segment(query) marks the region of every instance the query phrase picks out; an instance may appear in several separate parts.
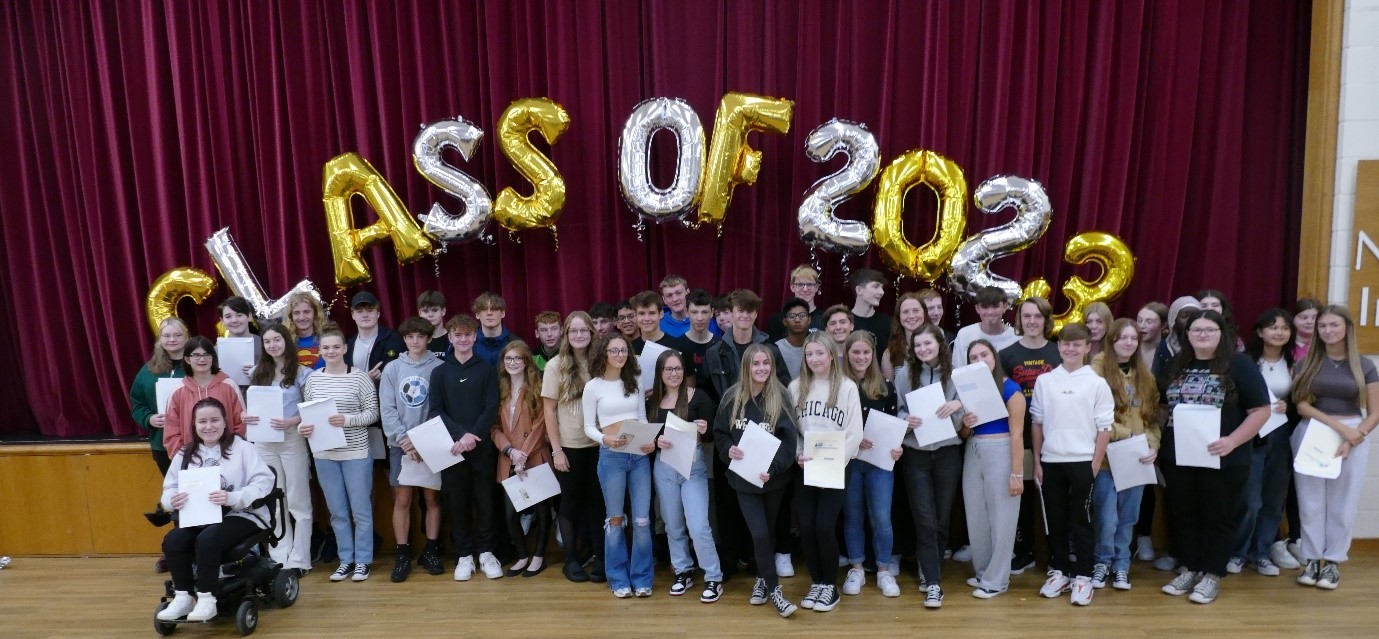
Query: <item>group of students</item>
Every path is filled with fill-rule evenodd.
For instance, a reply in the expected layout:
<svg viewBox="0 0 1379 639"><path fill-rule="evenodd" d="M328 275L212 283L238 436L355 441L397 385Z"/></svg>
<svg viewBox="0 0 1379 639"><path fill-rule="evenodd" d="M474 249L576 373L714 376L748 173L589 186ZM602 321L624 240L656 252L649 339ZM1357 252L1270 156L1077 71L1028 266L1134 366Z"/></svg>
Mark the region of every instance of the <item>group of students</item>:
<svg viewBox="0 0 1379 639"><path fill-rule="evenodd" d="M505 329L506 303L490 292L447 321L445 299L433 290L419 296L417 314L393 331L380 323L379 301L368 291L355 295L349 307L358 332L346 338L309 295L290 299L288 324L269 323L253 334L248 302L232 297L220 306L228 335L257 337L259 360L246 371L252 384L283 387L282 443L247 443L242 390L219 369L214 344L169 318L131 391L134 419L149 432L154 457L165 476L163 506L178 509L177 471L190 465L223 465L234 450L246 472L221 474L226 508L244 510L275 469L291 515L272 557L289 569L310 570L312 463L327 504L341 562L330 580L367 580L374 557L368 428L380 424L386 438L397 550L391 579L403 582L413 570L410 525L417 488L397 481L404 458L421 461L406 432L431 418L441 418L463 460L441 471L441 491L421 487L425 544L414 561L430 574L442 574L440 518L448 512L458 581L470 580L477 566L490 579L540 574L553 522L564 554L563 574L572 582L605 581L616 598L652 596L654 524L663 522L677 597L694 589L696 569L703 572L702 602L718 601L727 575L743 562L756 578L749 601L788 617L801 607L824 613L863 589L869 567L883 596L898 597L899 550L914 552L926 608L942 606L941 568L951 546L973 566L972 595L988 600L1007 591L1010 577L1033 566L1034 528L1043 521L1050 551L1048 578L1039 593L1086 606L1104 585L1129 590L1131 543L1139 536L1139 557L1152 559L1153 486L1117 490L1106 457L1107 444L1143 434L1162 476L1171 554L1155 564L1178 573L1162 590L1204 604L1217 599L1222 577L1251 563L1262 575L1302 566L1299 583L1335 589L1348 551L1375 414L1365 410L1379 390L1379 372L1357 353L1353 323L1345 308L1300 300L1296 315L1271 308L1242 340L1224 294L1210 290L1165 305L1147 303L1134 319L1114 318L1106 304L1093 304L1054 340L1051 305L1037 296L1016 304L1016 328L1004 323L1010 305L999 288L982 289L974 299L980 321L953 333L942 328L944 300L933 290L900 294L894 318L879 311L887 282L879 272L860 268L851 275L855 304L818 307L818 272L805 264L791 271L791 299L759 329L760 297L744 288L715 299L675 275L617 305L536 316L535 348ZM189 562L233 545L251 533L239 517L194 533L173 531L163 545L179 598L168 609L183 616L210 593L193 581ZM499 481L547 463L562 489L555 501L520 512L505 498L506 529L517 559L505 569L496 557ZM1208 445L1219 470L1177 464L1171 414L1180 403L1220 408L1220 438ZM687 477L656 454L673 446L667 437L631 448L620 427L630 421L664 423L670 413L694 426L701 444ZM1333 428L1343 438L1341 478L1329 480L1293 473L1289 461L1307 428ZM822 488L804 482L806 432L842 432L847 463L844 489ZM988 366L1010 416L982 423L962 405L952 379L954 368L977 363ZM896 416L910 427L888 470L855 457L875 445L863 433L872 409ZM938 383L947 401L933 417L951 421L956 437L921 445L914 434L924 421L908 411L905 394ZM750 423L781 440L769 470L749 479L728 469ZM804 555L811 584L797 606L778 581L794 575L794 552ZM334 398L339 412L323 424L300 423L298 402ZM312 455L305 440L318 428L343 428L347 445ZM162 415L154 402L157 377L185 377ZM1256 438L1271 412L1287 414L1288 426ZM1287 537L1279 535L1285 503L1293 504ZM955 511L967 525L950 527Z"/></svg>

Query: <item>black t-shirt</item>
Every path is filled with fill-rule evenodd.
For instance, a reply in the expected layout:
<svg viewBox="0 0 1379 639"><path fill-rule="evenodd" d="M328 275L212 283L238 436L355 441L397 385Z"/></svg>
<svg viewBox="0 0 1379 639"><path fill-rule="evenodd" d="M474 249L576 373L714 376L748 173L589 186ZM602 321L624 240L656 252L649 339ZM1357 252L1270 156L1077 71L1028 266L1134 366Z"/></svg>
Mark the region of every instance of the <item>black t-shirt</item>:
<svg viewBox="0 0 1379 639"><path fill-rule="evenodd" d="M721 338L713 336L708 342L701 344L693 341L687 336L671 337L662 341L662 344L678 351L683 355L686 379L694 379L696 387L700 389L709 388L710 383L704 371L705 357L708 348Z"/></svg>
<svg viewBox="0 0 1379 639"><path fill-rule="evenodd" d="M784 323L784 313L779 312L772 315L766 320L765 329L771 342L775 342L786 337L787 333ZM815 330L822 330L823 326L823 313L825 309L817 306L814 310L809 312L810 319L809 324L809 328Z"/></svg>
<svg viewBox="0 0 1379 639"><path fill-rule="evenodd" d="M890 316L878 311L870 317L853 316L855 330L865 330L872 333L876 338L878 352L883 352L889 343L892 321Z"/></svg>
<svg viewBox="0 0 1379 639"><path fill-rule="evenodd" d="M1243 422L1249 410L1270 405L1267 386L1256 364L1243 354L1237 352L1232 358L1225 376L1210 373L1210 362L1206 360L1195 360L1171 378L1167 374L1160 376L1161 401L1169 411L1169 425L1172 426L1172 410L1178 403L1215 406L1221 409L1220 436L1224 437L1235 431ZM1249 466L1252 458L1252 446L1242 445L1223 458L1222 466ZM1174 463L1173 428L1165 429L1161 454L1166 455L1168 463ZM1235 389L1233 402L1226 402L1227 391L1226 376Z"/></svg>
<svg viewBox="0 0 1379 639"><path fill-rule="evenodd" d="M445 354L451 347L447 334L432 338L428 343L428 351L438 359L444 359Z"/></svg>
<svg viewBox="0 0 1379 639"><path fill-rule="evenodd" d="M1063 363L1056 342L1050 340L1043 347L1036 349L1028 348L1017 342L1001 350L999 356L1001 364L1009 378L1020 386L1027 400L1031 398L1037 377L1053 370Z"/></svg>
<svg viewBox="0 0 1379 639"><path fill-rule="evenodd" d="M864 424L871 410L875 409L895 417L897 411L898 397L894 385L890 382L885 382L885 391L880 397L871 398L861 389L862 383L858 382L860 401L862 408L862 413Z"/></svg>

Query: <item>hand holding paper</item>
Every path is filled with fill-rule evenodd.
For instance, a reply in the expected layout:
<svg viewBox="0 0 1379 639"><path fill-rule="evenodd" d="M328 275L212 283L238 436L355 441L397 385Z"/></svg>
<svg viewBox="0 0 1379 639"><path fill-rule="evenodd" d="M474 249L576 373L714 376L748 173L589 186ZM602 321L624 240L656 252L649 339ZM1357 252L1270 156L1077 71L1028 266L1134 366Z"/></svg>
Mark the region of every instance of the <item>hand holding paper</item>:
<svg viewBox="0 0 1379 639"><path fill-rule="evenodd" d="M809 431L804 434L804 443L805 455L808 459L804 465L804 481L806 485L824 488L840 489L844 488L847 461L845 449L845 433L838 431L831 432Z"/></svg>
<svg viewBox="0 0 1379 639"><path fill-rule="evenodd" d="M766 480L761 477L769 471L770 465L782 443L773 434L769 433L758 423L749 421L736 447L740 449L743 457L730 462L729 469L750 483L759 487L764 486Z"/></svg>

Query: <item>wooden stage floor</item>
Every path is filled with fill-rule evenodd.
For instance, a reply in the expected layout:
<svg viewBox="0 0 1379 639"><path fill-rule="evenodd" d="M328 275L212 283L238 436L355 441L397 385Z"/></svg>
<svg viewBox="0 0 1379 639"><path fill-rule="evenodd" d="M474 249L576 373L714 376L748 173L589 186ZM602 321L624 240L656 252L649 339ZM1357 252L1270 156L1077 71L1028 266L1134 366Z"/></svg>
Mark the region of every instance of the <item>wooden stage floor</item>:
<svg viewBox="0 0 1379 639"><path fill-rule="evenodd" d="M603 584L572 584L562 577L557 563L536 578L475 579L465 583L454 582L449 572L437 577L417 572L403 585L389 582L390 561L376 563L373 577L365 583L330 583L321 566L304 578L300 600L292 609L262 609L257 636L296 637L627 637L830 636L909 636L921 633L973 633L981 637L1078 635L1116 639L1181 636L1190 633L1221 637L1279 637L1321 632L1326 637L1374 637L1379 623L1374 594L1379 591L1379 544L1362 542L1343 571L1341 589L1329 592L1294 584L1295 570L1271 579L1247 570L1224 581L1222 598L1205 607L1159 592L1168 575L1137 561L1132 568L1133 591L1101 590L1089 608L1074 608L1066 596L1051 601L1036 596L1044 575L1030 571L1013 579L1011 592L992 600L976 600L964 584L968 568L945 562L945 603L941 610L925 610L914 578L902 579L903 595L895 600L882 597L871 579L861 595L844 598L838 609L824 614L802 609L790 619L780 619L769 606L746 605L751 579L733 578L718 604L700 604L696 594L670 598L666 591L672 576L666 566L659 567L654 598L616 600ZM18 558L0 573L0 637L11 639L153 637L151 622L164 578L151 572L152 558ZM178 627L175 637L236 637L232 622ZM800 574L782 581L795 602L807 588L807 576Z"/></svg>

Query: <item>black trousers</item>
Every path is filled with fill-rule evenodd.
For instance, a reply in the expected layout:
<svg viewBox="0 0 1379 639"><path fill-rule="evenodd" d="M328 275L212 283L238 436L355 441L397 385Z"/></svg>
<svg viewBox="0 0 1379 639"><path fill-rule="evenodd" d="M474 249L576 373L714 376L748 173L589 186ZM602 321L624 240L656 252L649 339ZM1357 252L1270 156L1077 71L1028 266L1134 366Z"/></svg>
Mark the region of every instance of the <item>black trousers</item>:
<svg viewBox="0 0 1379 639"><path fill-rule="evenodd" d="M219 570L224 554L260 530L256 522L237 516L226 516L221 523L187 528L178 527L168 532L163 541L163 550L176 591L214 593L219 577Z"/></svg>
<svg viewBox="0 0 1379 639"><path fill-rule="evenodd" d="M1090 461L1081 462L1043 463L1043 494L1049 529L1050 568L1061 572L1070 577L1079 576L1090 577L1094 563L1094 538L1092 522L1092 494L1093 476ZM1068 555L1069 548L1076 557L1076 563L1070 562Z"/></svg>
<svg viewBox="0 0 1379 639"><path fill-rule="evenodd" d="M739 560L745 562L762 555L754 554L754 537L748 530L739 501L740 494L730 486L728 480L728 465L717 454L713 455L714 477L711 483L716 520L716 524L713 531L722 569L728 574L734 571ZM764 548L774 570L774 560L773 553L779 533L770 537ZM772 524L769 529L774 533L779 525L779 517L782 510L779 502L772 512ZM758 575L763 576L758 565Z"/></svg>
<svg viewBox="0 0 1379 639"><path fill-rule="evenodd" d="M1172 460L1162 466L1167 486L1166 493L1171 505L1168 512L1170 519L1171 545L1175 558L1190 571L1208 573L1221 577L1226 575L1226 565L1235 551L1235 535L1239 522L1236 509L1249 474L1249 466L1224 466L1220 469L1179 466ZM1171 437L1164 446L1170 450L1173 443Z"/></svg>
<svg viewBox="0 0 1379 639"><path fill-rule="evenodd" d="M803 474L799 473L795 485L795 503L800 532L800 544L813 584L836 585L838 570L838 541L836 532L840 514L845 501L846 490L808 486L803 483Z"/></svg>
<svg viewBox="0 0 1379 639"><path fill-rule="evenodd" d="M497 451L490 441L481 441L475 448L464 455L465 460L442 471L442 485L450 515L452 536L457 556L461 558L479 553L492 552L496 549L495 529L496 509L497 505L495 500Z"/></svg>
<svg viewBox="0 0 1379 639"><path fill-rule="evenodd" d="M603 544L603 521L606 515L597 474L599 446L583 448L563 448L570 468L570 472L555 472L561 488L558 516L562 545L566 561L584 563L580 547L581 542L590 548L595 556L600 554Z"/></svg>
<svg viewBox="0 0 1379 639"><path fill-rule="evenodd" d="M516 550L518 559L526 557L544 557L550 534L551 520L551 508L550 500L532 506L526 511L534 516L529 534L524 535L521 526L522 513L516 510L510 499L504 499L506 520L509 536Z"/></svg>
<svg viewBox="0 0 1379 639"><path fill-rule="evenodd" d="M779 514L784 496L784 489L758 494L735 491L743 520L755 554L757 576L765 580L768 592L779 586L779 580L775 570L774 556L775 523Z"/></svg>

